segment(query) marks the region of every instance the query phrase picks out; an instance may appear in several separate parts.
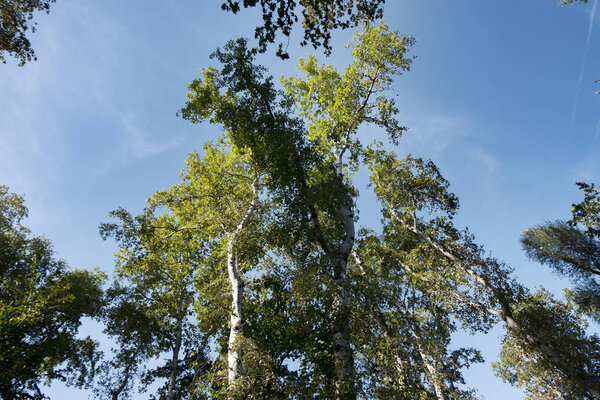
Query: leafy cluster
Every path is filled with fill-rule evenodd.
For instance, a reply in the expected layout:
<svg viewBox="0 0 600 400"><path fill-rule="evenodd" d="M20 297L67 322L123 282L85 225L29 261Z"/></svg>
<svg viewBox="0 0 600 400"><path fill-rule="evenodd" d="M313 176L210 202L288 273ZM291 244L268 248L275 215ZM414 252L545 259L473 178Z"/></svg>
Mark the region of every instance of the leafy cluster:
<svg viewBox="0 0 600 400"><path fill-rule="evenodd" d="M294 24L298 23L298 7L301 8L302 20L302 26L304 30L304 39L300 42L303 46L310 44L315 48L323 46L327 55L331 53L331 35L333 30L357 27L361 22L369 23L382 18L385 0L327 0L323 1L307 0L245 0L241 2L237 0L228 0L221 5L223 10L238 13L242 6L246 8L260 6L264 25L255 28L255 37L258 41L258 50L262 52L266 51L268 45L275 42L278 32L289 38ZM276 55L283 59L290 58L284 45L280 42Z"/></svg>
<svg viewBox="0 0 600 400"><path fill-rule="evenodd" d="M572 206L572 219L567 222L558 220L528 229L522 235L521 242L524 249L529 257L551 267L558 274L569 277L575 285L574 290L566 293L584 313L600 322L600 200L598 190L593 184L578 183L579 188L584 191L584 200Z"/></svg>
<svg viewBox="0 0 600 400"><path fill-rule="evenodd" d="M96 271L71 270L64 261L54 259L50 242L42 237L32 237L28 229L20 223L28 215L22 197L8 192L7 186L0 186L0 273L2 277L0 286L0 399L45 399L40 389L41 382L56 379L79 386L86 386L93 375L99 355L96 349L96 343L90 338L80 338L77 333L83 317L98 317L102 309L103 295L101 288L104 275Z"/></svg>
<svg viewBox="0 0 600 400"><path fill-rule="evenodd" d="M0 0L0 61L6 63L6 55L14 57L19 60L21 66L30 61L37 59L34 51L29 40L26 35L28 31L35 32L36 28L36 24L31 22L36 12L43 11L49 14L50 5L57 0Z"/></svg>

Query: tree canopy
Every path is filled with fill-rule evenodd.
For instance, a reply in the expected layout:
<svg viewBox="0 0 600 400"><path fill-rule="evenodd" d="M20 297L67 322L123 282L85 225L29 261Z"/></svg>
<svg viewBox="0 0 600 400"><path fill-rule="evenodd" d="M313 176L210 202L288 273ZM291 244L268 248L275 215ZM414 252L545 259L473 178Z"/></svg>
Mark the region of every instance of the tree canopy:
<svg viewBox="0 0 600 400"><path fill-rule="evenodd" d="M60 380L72 385L87 386L93 376L99 355L96 349L96 343L91 337L81 338L77 335L83 317L98 317L102 309L103 297L101 285L105 275L97 271L75 270L69 268L64 261L54 259L50 242L44 237L32 237L28 229L20 223L28 215L23 198L9 192L7 186L0 186L0 272L3 278L0 282L0 368L2 372L0 379L0 399L45 399L39 387L44 381Z"/></svg>
<svg viewBox="0 0 600 400"><path fill-rule="evenodd" d="M228 0L221 5L223 10L238 13L241 9L260 6L262 14L263 25L255 28L255 37L258 41L258 50L262 52L266 51L268 45L278 40L278 32L289 39L293 27L299 20L298 13L302 15L302 27L304 31L304 37L300 43L304 46L309 44L316 48L323 46L327 55L331 53L331 35L334 30L352 28L357 26L361 23L370 23L382 18L385 0L327 0L323 1L305 0L247 0ZM281 42L276 53L279 58L288 58L287 48Z"/></svg>
<svg viewBox="0 0 600 400"><path fill-rule="evenodd" d="M523 389L530 399L600 399L600 338L588 324L600 321L600 191L592 184L579 184L586 198L573 206L571 221L548 222L523 232L522 243L527 256L572 279L575 287L562 299L542 287L532 290L514 278L513 268L490 254L470 230L457 222L460 200L436 163L403 150L404 127L394 90L400 77L412 69L415 38L369 22L380 18L384 1L225 1L223 9L236 13L247 7L262 7L264 26L256 29L257 49L246 39L232 40L213 54L214 65L205 67L188 87L187 101L178 115L195 124L208 122L221 128L220 137L189 154L177 184L151 194L139 214L118 207L100 227L102 239L114 238L118 247L112 281L103 288L104 273L69 268L65 261L55 259L49 240L33 236L21 222L28 214L22 198L0 185L0 308L0 399L45 399L39 385L57 379L79 387L92 387L97 399L126 400L139 391L154 399L333 399L478 399L477 390L463 377L466 369L484 361L479 349L454 343L456 333L487 333L498 324L502 329L501 352L493 367L501 379ZM313 55L299 60L296 74L276 80L257 60L257 53L276 40L278 31L288 37L298 9L302 9L306 43L330 51L331 30L367 22L348 45L353 56L343 69L321 62ZM94 339L77 336L83 317L100 320L113 348L101 354ZM359 189L370 191L379 209L379 224L360 217ZM361 188L358 177L369 177L369 186ZM278 56L286 57L285 47L279 45Z"/></svg>

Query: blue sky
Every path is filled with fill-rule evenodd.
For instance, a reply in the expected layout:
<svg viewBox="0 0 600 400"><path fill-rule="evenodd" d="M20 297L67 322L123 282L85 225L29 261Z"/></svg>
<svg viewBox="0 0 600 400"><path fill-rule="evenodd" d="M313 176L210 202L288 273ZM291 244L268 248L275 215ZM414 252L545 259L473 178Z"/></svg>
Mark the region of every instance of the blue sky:
<svg viewBox="0 0 600 400"><path fill-rule="evenodd" d="M553 0L504 1L454 0L388 0L384 19L393 29L415 36L417 43L411 51L416 58L411 70L395 82L401 122L409 128L397 151L433 159L461 199L460 224L467 225L491 253L514 267L517 277L531 289L541 284L558 293L566 283L553 277L546 268L526 261L518 242L521 230L550 219L568 218L571 203L581 200L575 181L599 182L600 169L600 95L593 94L600 86L593 81L600 78L600 10L596 13L597 0L585 5L558 7ZM30 213L29 227L53 240L57 255L77 267L97 267L111 272L115 243L101 241L97 228L110 210L120 206L137 212L151 193L176 183L186 155L217 135L220 129L209 125L192 125L174 115L185 103L186 87L210 61L208 55L229 39L251 35L259 15L249 10L236 17L220 11L219 1L203 2L199 0L123 1L58 0L48 15L38 15L38 32L30 37L39 59L20 68L14 60L0 67L0 184L8 185L12 191L25 194ZM477 388L486 399L521 398L521 393L499 382L487 365L474 367L465 374L469 385ZM283 61L273 58L273 51L260 59L275 76L295 74L296 59L315 51L297 46L302 32L295 30L290 41L291 60ZM483 337L459 336L455 342L479 347L488 361L496 359L500 328ZM350 31L334 35L334 52L326 61L342 69L350 55L340 46L350 38ZM366 225L379 220L372 196L363 188L361 223ZM55 385L47 391L55 398L85 398L85 393ZM378 134L365 128L364 138ZM85 329L91 332L98 328L89 324Z"/></svg>

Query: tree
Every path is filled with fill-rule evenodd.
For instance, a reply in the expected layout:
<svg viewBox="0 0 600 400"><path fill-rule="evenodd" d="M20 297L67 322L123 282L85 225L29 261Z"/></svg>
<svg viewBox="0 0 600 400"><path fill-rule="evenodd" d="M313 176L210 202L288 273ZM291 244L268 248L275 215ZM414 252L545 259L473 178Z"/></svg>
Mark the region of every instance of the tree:
<svg viewBox="0 0 600 400"><path fill-rule="evenodd" d="M101 285L105 275L97 271L71 270L64 261L54 259L50 242L42 237L31 237L29 230L20 223L27 215L23 197L9 193L7 186L0 186L0 271L3 278L0 284L0 368L2 372L0 379L0 399L45 399L40 389L40 383L44 380L59 380L77 386L86 386L94 374L98 355L95 342L89 337L81 339L77 336L82 317L98 317L101 311L103 295Z"/></svg>
<svg viewBox="0 0 600 400"><path fill-rule="evenodd" d="M592 398L600 398L600 383L597 378L598 359L597 336L587 337L578 327L568 313L556 314L550 305L538 300L525 288L510 277L510 269L491 257L487 257L482 247L475 243L472 235L467 231L461 232L454 228L452 220L458 204L455 196L448 191L448 185L433 163L409 157L399 161L394 154L380 150L373 152L370 166L373 171L372 179L377 196L384 205L386 213L396 227L412 234L421 241L423 247L413 257L423 258L423 249L430 255L432 251L449 263L439 270L430 268L441 262L428 262L429 266L419 278L427 280L430 286L434 282L438 294L445 293L448 300L456 303L455 307L468 309L488 316L479 321L464 313L457 313L477 329L487 329L489 317L502 321L506 327L507 342L515 344L517 351L528 356L520 361L526 365L536 360L541 360L545 370L538 370L539 374L548 373L561 377L559 381L568 382L569 388L557 386L557 390L567 391L574 387ZM565 340L578 344L571 346L562 346ZM543 315L548 318L535 319Z"/></svg>
<svg viewBox="0 0 600 400"><path fill-rule="evenodd" d="M254 66L252 52L247 50L245 41L230 42L223 51L216 51L215 56L224 66L221 73L213 68L204 69L203 77L190 84L189 100L181 115L194 122L209 118L225 127L232 144L241 149L246 149L270 177L271 188L282 196L281 204L294 210L291 214L309 221L308 233L318 248L322 274L332 278L325 284L327 288L323 302L330 316L327 326L329 334L328 343L333 371L329 371L336 399L356 398L354 362L350 340L350 311L348 307L348 260L355 243L355 192L348 173L356 169L362 147L356 135L359 126L368 122L384 127L395 140L403 130L394 117L397 111L392 101L382 94L391 86L392 78L409 68L411 60L404 57L414 39L401 36L382 25L364 29L353 45L354 62L341 75L330 66L319 66L313 56L299 64L306 77L283 79L285 95L275 90L271 78L263 78L263 68ZM299 110L301 120L290 118L289 111L292 104ZM306 132L301 128L303 120L308 128ZM349 171L345 163L345 156L349 159Z"/></svg>
<svg viewBox="0 0 600 400"><path fill-rule="evenodd" d="M274 43L278 32L289 38L294 24L298 22L298 2L303 17L302 24L304 35L301 45L311 44L315 49L321 46L325 49L326 54L330 54L331 50L330 40L332 31L339 28L344 29L356 27L362 22L369 23L382 18L385 0L328 0L324 1L300 0L260 0L260 5L264 24L255 29L255 37L258 41L258 51L264 52L269 44ZM241 9L239 0L226 0L222 5L222 10L238 13ZM285 59L289 57L283 43L279 43L277 54L279 58ZM255 7L259 4L258 0L243 0L243 8Z"/></svg>
<svg viewBox="0 0 600 400"><path fill-rule="evenodd" d="M118 262L112 287L107 291L108 305L104 314L105 332L116 341L119 346L113 359L105 362L103 366L103 374L97 392L99 398L110 397L115 400L123 398L136 382L141 383L142 390L158 380L164 379L164 385L159 388L156 399L174 400L193 393L198 375L210 367L207 357L207 336L201 332L193 317L193 307L196 300L195 277L203 256L203 249L188 232L180 232L176 241L171 239L182 227L175 216L164 213L156 215L154 207L148 207L141 216L134 217L121 208L109 214L119 219L120 223L107 223L100 225L102 237L114 236L121 245L117 258ZM153 369L143 368L150 360L157 360L166 354L168 359Z"/></svg>
<svg viewBox="0 0 600 400"><path fill-rule="evenodd" d="M180 183L167 190L158 192L149 199L150 206L143 215L134 218L122 209L112 214L122 219L122 227L110 223L102 227L102 232L114 234L122 244L121 266L118 270L121 283L128 280L135 297L127 296L127 302L146 318L156 322L143 329L147 336L148 355L155 355L172 348L172 365L166 399L174 398L174 386L179 347L191 331L200 331L193 336L204 338L204 347L195 349L196 354L202 354L210 337L218 344L216 351L224 355L223 359L197 371L189 389L197 395L225 395L229 398L254 398L248 382L244 360L245 356L256 357L251 340L243 333L246 322L244 311L248 302L244 294L248 279L243 275L256 269L265 252L261 235L261 219L266 209L265 199L259 199L262 183L261 175L248 156L230 147L226 140L219 140L216 144L206 143L202 158L196 153L190 154ZM114 335L122 335L123 313L118 312L109 324ZM196 309L195 324L189 320L192 304ZM226 336L223 328L229 318L229 329ZM188 339L188 346L199 346ZM165 340L170 344L166 347L160 347Z"/></svg>
<svg viewBox="0 0 600 400"><path fill-rule="evenodd" d="M571 221L566 222L558 220L541 225L525 230L521 238L521 243L528 257L550 267L558 274L569 277L575 285L575 290L567 293L581 310L600 323L600 192L593 184L577 183L580 189L584 190L585 198L581 203L573 204Z"/></svg>
<svg viewBox="0 0 600 400"><path fill-rule="evenodd" d="M27 31L36 32L36 23L32 21L35 12L42 11L49 13L50 7L56 0L0 0L0 60L4 63L6 63L5 53L19 60L19 65L22 66L27 62L37 59L30 42L26 35Z"/></svg>
<svg viewBox="0 0 600 400"><path fill-rule="evenodd" d="M155 201L159 204L168 206L177 217L186 222L181 228L195 231L210 248L210 261L218 276L227 271L227 279L231 296L231 309L225 315L229 315L229 337L227 345L227 389L232 395L238 392L244 392L242 383L245 369L243 359L246 345L243 330L245 324L244 311L244 275L243 270L248 271L254 268L263 251L254 241L255 236L250 233L249 228L257 229L260 225L256 215L261 206L259 198L261 184L261 174L248 155L228 147L226 141L221 141L215 145L207 143L204 148L204 157L200 158L197 154L191 154L188 160L186 171L182 174L183 182L167 191L157 194ZM213 325L208 331L216 332Z"/></svg>
<svg viewBox="0 0 600 400"><path fill-rule="evenodd" d="M560 349L561 355L568 355L569 367L582 376L589 376L597 382L600 375L600 339L597 335L587 336L585 332L587 324L571 303L555 300L549 292L542 289L530 295L514 307L514 316L523 325L536 332L539 339L554 349ZM543 356L517 335L506 335L503 340L500 361L494 364L495 371L502 379L524 389L528 394L527 399L551 399L555 400L568 399L599 399L598 393L580 384L563 372L565 369L557 369L549 358Z"/></svg>

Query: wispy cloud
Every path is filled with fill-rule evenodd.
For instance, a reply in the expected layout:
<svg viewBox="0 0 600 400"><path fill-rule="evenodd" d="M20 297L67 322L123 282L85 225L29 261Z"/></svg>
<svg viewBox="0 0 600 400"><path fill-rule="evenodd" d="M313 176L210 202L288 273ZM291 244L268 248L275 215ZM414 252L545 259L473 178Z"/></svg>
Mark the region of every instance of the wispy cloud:
<svg viewBox="0 0 600 400"><path fill-rule="evenodd" d="M493 174L498 170L500 166L500 162L494 157L490 154L481 148L476 147L469 151L470 156L476 161L484 165L489 175Z"/></svg>
<svg viewBox="0 0 600 400"><path fill-rule="evenodd" d="M436 157L445 152L448 147L459 138L469 136L473 130L473 122L468 118L454 115L438 114L434 114L426 115L412 112L408 112L409 117L404 122L408 129L403 139L402 147L412 152L417 152L422 155L425 150L427 157Z"/></svg>
<svg viewBox="0 0 600 400"><path fill-rule="evenodd" d="M121 122L125 136L125 140L128 148L135 157L141 158L157 154L168 149L176 146L181 143L182 139L181 137L175 137L170 140L162 142L153 142L144 134L144 130L137 124L133 115L131 114L125 114L121 116Z"/></svg>
<svg viewBox="0 0 600 400"><path fill-rule="evenodd" d="M591 41L598 1L599 0L594 0L591 12L590 13L588 25L588 29L582 61L580 67L575 97L573 104L571 116L571 127L570 129L572 133L574 123L577 109L578 102L580 94L584 71L588 53L589 47Z"/></svg>

